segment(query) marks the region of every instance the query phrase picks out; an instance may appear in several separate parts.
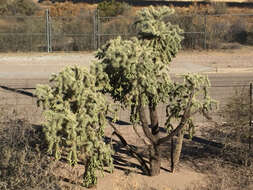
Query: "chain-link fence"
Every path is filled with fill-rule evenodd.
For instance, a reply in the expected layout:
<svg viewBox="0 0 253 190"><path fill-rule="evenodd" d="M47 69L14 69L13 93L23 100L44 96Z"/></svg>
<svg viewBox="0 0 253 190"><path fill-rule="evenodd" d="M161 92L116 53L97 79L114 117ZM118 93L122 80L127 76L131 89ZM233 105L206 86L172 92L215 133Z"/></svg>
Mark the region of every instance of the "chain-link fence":
<svg viewBox="0 0 253 190"><path fill-rule="evenodd" d="M71 17L56 17L50 16L48 9L43 16L12 16L0 17L0 52L33 52L70 51L81 51L94 50L102 46L108 40L120 36L125 39L136 36L136 31L132 24L135 20L135 16L101 17L98 11L88 11L83 13L79 16ZM184 49L218 49L235 48L234 42L246 45L253 45L253 14L230 14L208 15L197 15L175 14L165 19L174 24L178 24L184 31L182 45Z"/></svg>
<svg viewBox="0 0 253 190"><path fill-rule="evenodd" d="M9 51L7 52L29 51L44 51L46 50L45 29L45 19L42 17L35 17L31 16L27 17L7 16L9 17L1 17L0 20L1 24L0 31L0 52L4 52Z"/></svg>

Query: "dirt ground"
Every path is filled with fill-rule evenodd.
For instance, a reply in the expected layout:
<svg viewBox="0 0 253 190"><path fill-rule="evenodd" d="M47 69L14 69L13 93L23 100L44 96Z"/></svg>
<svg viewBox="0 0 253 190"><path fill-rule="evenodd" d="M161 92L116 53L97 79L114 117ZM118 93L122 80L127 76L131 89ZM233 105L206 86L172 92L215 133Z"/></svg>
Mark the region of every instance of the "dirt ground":
<svg viewBox="0 0 253 190"><path fill-rule="evenodd" d="M83 52L81 53L27 53L14 53L0 54L0 79L30 79L47 78L53 73L58 72L64 67L68 65L79 65L89 67L95 59L92 52ZM206 73L220 73L243 72L253 72L253 65L252 61L253 55L253 47L243 47L239 49L224 50L214 51L184 51L179 53L175 59L173 59L171 67L171 73L179 74L191 72Z"/></svg>
<svg viewBox="0 0 253 190"><path fill-rule="evenodd" d="M114 156L115 164L115 168L112 174L105 172L104 177L99 177L98 183L96 187L92 188L98 190L185 190L195 184L205 184L207 176L205 173L199 171L188 162L183 161L179 165L176 172L172 173L170 171L170 162L166 159L170 156L165 154L168 150L169 145L163 146L167 151L163 153L162 165L161 172L159 176L151 177L143 175L141 170L139 168L139 163L133 158L125 153L124 152L125 149L121 147L121 144L116 137L113 137L113 145L118 146L117 148L119 148L121 153L116 153ZM68 179L68 183L62 182L63 186L77 190L86 189L81 187L78 185L74 185L69 182L76 181L80 184L82 181L82 175L84 170L84 166L78 165L77 167L73 168L66 164L58 163L54 171L63 179ZM127 140L129 144L143 146L143 144L139 138L132 132L132 127L128 126L118 126L119 129L124 136ZM111 137L112 130L108 128L106 131L106 136Z"/></svg>
<svg viewBox="0 0 253 190"><path fill-rule="evenodd" d="M164 159L162 166L161 174L156 177L150 177L139 174L140 170L134 166L138 163L134 159L125 155L121 155L122 160L118 163L114 173L112 174L105 173L105 177L100 179L95 189L102 190L124 190L128 189L151 190L184 190L196 183L204 183L207 177L205 173L196 170L188 163L182 162L177 170L173 175L169 170L170 163ZM12 53L4 54L0 54L0 85L6 85L10 84L12 87L19 86L34 87L35 83L47 80L51 73L60 71L64 67L68 65L80 65L88 67L95 58L89 51L82 53L54 53L50 54L44 53L32 53L26 54L22 53L16 54ZM253 47L245 47L237 49L214 51L186 51L182 52L172 61L171 72L176 74L180 74L188 72L197 72L211 75L216 74L221 75L228 73L234 73L243 76L246 72L250 79L253 70ZM133 133L131 126L127 125L119 126L120 131L126 136L130 144L137 144L141 145L140 139ZM74 169L62 165L58 167L62 175L67 174L71 176L63 176L71 179L80 178L82 170ZM22 98L14 97L13 101L25 103L26 97L22 95ZM27 106L21 107L20 113L25 112L28 118L29 112L29 107L26 112ZM71 189L85 189L78 186L73 185ZM109 138L112 132L109 128L106 133ZM126 120L127 114L122 112L123 120ZM33 84L28 82L33 79ZM4 97L10 97L6 93ZM31 103L35 104L34 98ZM2 100L0 96L0 105ZM218 80L225 80L223 78ZM231 80L232 76L228 79ZM36 118L38 122L40 120ZM70 184L64 184L70 186ZM233 80L236 81L235 77Z"/></svg>

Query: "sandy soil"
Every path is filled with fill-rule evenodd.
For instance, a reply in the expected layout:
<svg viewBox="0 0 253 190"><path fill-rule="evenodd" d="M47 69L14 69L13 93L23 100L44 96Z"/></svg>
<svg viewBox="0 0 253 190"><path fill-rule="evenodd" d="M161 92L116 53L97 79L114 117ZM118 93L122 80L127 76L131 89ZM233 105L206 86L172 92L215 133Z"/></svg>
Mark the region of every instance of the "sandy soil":
<svg viewBox="0 0 253 190"><path fill-rule="evenodd" d="M200 183L203 184L207 177L207 175L200 172L193 167L192 167L187 163L180 163L179 167L175 173L170 173L170 163L163 154L162 168L159 176L152 177L146 176L142 174L140 168L138 170L139 164L136 160L124 153L125 149L121 147L120 141L119 143L117 138L113 137L113 144L120 147L121 152L115 154L115 168L112 174L105 172L105 177L99 177L98 183L96 187L91 189L102 190L184 190L190 187L191 185ZM81 187L78 185L74 185L69 182L76 181L80 184L82 183L82 177L84 169L83 165L78 165L77 167L73 168L66 164L58 162L54 170L62 179L67 179L68 183L62 181L62 185L76 189L87 189ZM142 144L136 135L132 132L131 127L123 126L119 126L121 133L127 138L128 143L140 146ZM110 137L112 131L107 129L106 136ZM169 146L164 147L167 149Z"/></svg>

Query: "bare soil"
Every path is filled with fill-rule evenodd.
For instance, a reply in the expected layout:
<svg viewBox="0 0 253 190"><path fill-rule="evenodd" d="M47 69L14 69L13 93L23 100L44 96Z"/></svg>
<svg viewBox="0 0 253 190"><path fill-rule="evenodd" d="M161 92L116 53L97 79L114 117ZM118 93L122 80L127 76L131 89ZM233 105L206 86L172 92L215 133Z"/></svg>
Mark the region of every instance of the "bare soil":
<svg viewBox="0 0 253 190"><path fill-rule="evenodd" d="M99 177L98 183L96 187L92 188L98 190L185 190L195 184L203 184L207 177L205 173L201 172L187 162L184 161L180 163L175 173L170 173L170 163L168 159L169 155L169 145L163 147L163 158L161 172L159 176L151 177L143 175L139 164L135 159L130 156L126 154L125 149L121 145L117 138L111 136L112 130L108 127L106 131L106 137L113 137L113 142L114 148L118 149L120 153L116 152L114 156L115 164L115 168L113 174L106 172L105 173L104 177ZM76 167L72 168L66 163L59 162L54 170L57 175L64 179L61 183L68 189L74 189L76 190L87 189L79 185L82 183L82 175L84 170L84 166L80 165ZM138 145L136 146L142 147L144 146L141 140L137 137L133 131L131 126L118 126L119 129L124 136L127 140L129 144ZM77 182L77 184L73 184L73 182Z"/></svg>

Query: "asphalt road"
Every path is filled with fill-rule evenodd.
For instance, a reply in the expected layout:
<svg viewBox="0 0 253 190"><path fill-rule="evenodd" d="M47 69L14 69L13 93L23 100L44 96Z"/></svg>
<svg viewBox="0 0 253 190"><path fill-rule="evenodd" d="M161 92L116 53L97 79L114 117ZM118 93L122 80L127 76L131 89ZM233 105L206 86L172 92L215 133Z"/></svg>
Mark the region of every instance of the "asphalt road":
<svg viewBox="0 0 253 190"><path fill-rule="evenodd" d="M25 115L25 119L26 118L33 123L37 123L41 122L41 111L36 105L36 99L29 96L29 92L33 93L34 90L29 88L35 88L37 84L47 84L49 80L45 78L37 79L5 79L1 78L0 81L0 85L7 86L13 88L18 88L26 93L15 92L1 88L0 89L0 106L2 105L7 106L12 109L13 108L18 115ZM249 93L249 85L252 80L253 83L253 72L251 73L224 73L226 74L209 73L208 76L211 82L211 86L209 89L210 94L213 99L219 102L219 108L221 108L228 103L228 98L232 96L236 88L239 89L245 88ZM162 124L166 121L165 112L163 112L165 105L160 105L159 112L159 119ZM119 118L123 121L129 121L129 113L122 110L119 114ZM213 110L212 116L217 122L220 118L219 115L219 110ZM207 121L202 117L196 116L196 121L201 122Z"/></svg>
<svg viewBox="0 0 253 190"><path fill-rule="evenodd" d="M210 93L213 98L218 100L223 104L222 102L226 101L227 97L231 96L235 89L242 88L249 88L250 81L251 82L253 82L253 72L248 72L250 73L202 73L209 76L208 77L211 83L210 92ZM46 78L26 79L21 79L5 78L7 79L1 78L0 81L0 85L5 86L7 86L13 88L21 88L26 89L35 88L37 84L46 84L48 83L48 79ZM181 77L176 77L179 78Z"/></svg>
<svg viewBox="0 0 253 190"><path fill-rule="evenodd" d="M253 82L253 72L230 73L218 73L212 72L214 73L212 73L204 72L199 74L207 75L211 83L212 88L213 87L218 87L222 88L227 87L239 87L244 85L248 85L251 82ZM8 87L17 88L35 88L37 83L38 84L46 84L48 83L48 79L47 77L35 78L16 78L18 79L12 78L6 78L2 77L4 78L0 78L0 85L7 85ZM176 75L172 74L172 79L174 79ZM180 78L180 74L179 76L178 74L176 78Z"/></svg>

